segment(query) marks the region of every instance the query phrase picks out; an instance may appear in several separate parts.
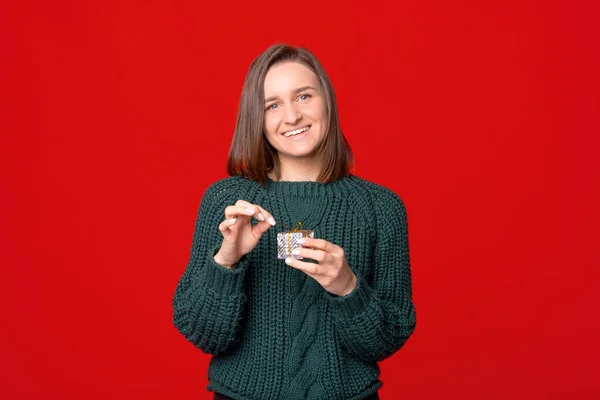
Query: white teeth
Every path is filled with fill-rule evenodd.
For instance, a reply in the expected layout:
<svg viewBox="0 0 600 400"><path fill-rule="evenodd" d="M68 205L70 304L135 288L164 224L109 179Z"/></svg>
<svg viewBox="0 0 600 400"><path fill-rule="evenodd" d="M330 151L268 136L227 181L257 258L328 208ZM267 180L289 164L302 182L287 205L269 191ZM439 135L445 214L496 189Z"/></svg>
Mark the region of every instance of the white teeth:
<svg viewBox="0 0 600 400"><path fill-rule="evenodd" d="M294 136L303 132L307 131L309 129L308 125L307 127L301 128L297 130L291 131L284 134L285 137L289 137Z"/></svg>

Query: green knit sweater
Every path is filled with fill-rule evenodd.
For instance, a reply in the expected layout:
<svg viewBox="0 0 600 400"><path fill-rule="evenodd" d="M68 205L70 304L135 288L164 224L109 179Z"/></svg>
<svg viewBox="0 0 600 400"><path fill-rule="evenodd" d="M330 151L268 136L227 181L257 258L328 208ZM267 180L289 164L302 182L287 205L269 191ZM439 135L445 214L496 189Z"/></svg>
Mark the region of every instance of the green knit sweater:
<svg viewBox="0 0 600 400"><path fill-rule="evenodd" d="M269 180L264 188L256 182L240 177L229 177L212 184L205 192L199 208L189 262L175 290L173 301L173 323L186 339L204 352L212 355L208 372L209 388L238 400L305 399L358 400L375 392L381 387L378 363L401 348L415 329L416 317L412 294L406 210L402 201L393 191L354 175L330 183L281 181ZM346 296L335 296L324 290L315 280L277 258L277 232L288 231L280 223L293 227L300 220L304 229L314 229L316 238L322 238L343 248L349 265L357 277L357 287ZM277 223L266 232L252 251L242 257L234 269L223 268L212 259L224 238L217 227L224 219L224 209L240 199L259 205L272 214Z"/></svg>

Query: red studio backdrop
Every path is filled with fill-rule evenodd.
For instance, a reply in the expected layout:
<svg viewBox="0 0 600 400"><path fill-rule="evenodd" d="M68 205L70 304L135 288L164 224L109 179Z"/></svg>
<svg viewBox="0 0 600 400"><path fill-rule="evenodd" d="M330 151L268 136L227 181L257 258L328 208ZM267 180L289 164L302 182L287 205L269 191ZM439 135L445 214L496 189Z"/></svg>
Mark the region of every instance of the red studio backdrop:
<svg viewBox="0 0 600 400"><path fill-rule="evenodd" d="M206 389L209 357L193 346L172 325L171 297L187 263L198 205L206 187L223 176L243 81L252 59L276 41L309 48L322 61L336 89L342 128L357 157L355 174L392 188L407 205L417 329L400 351L382 363L382 399L599 399L598 369L599 189L598 135L600 131L600 10L598 1L463 1L301 2L104 1L6 1L0 3L0 75L1 264L0 398L9 399L211 399Z"/></svg>

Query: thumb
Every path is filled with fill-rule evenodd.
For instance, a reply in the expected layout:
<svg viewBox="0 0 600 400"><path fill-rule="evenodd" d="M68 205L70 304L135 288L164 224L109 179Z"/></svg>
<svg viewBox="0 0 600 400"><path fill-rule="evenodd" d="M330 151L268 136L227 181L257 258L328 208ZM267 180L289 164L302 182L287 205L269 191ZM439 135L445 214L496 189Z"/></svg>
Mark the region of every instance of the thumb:
<svg viewBox="0 0 600 400"><path fill-rule="evenodd" d="M265 232L271 227L271 224L265 221L263 221L258 223L252 227L252 234L258 239L260 239Z"/></svg>

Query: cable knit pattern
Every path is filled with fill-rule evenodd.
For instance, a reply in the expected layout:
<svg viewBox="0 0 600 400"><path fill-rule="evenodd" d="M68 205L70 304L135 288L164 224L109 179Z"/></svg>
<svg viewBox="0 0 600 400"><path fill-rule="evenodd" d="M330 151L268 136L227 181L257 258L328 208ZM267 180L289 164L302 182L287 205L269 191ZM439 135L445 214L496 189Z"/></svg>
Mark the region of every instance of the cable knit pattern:
<svg viewBox="0 0 600 400"><path fill-rule="evenodd" d="M403 202L393 191L354 175L326 184L316 182L268 181L265 187L241 177L229 177L216 182L206 190L199 208L189 262L175 290L173 301L173 323L185 338L204 352L212 355L208 375L210 382L208 388L240 400L300 399L359 400L378 390L382 384L377 363L400 349L415 329L416 315L413 303L409 252L407 215ZM286 230L279 223L292 225L301 220L305 229L315 229L315 237L327 240L343 248L349 265L357 276L357 287L347 296L335 296L324 290L316 281L277 258L276 233ZM213 259L223 239L217 227L224 218L224 209L240 199L259 205L273 214L278 224L266 232L255 249L243 256L233 271L218 265Z"/></svg>

